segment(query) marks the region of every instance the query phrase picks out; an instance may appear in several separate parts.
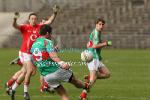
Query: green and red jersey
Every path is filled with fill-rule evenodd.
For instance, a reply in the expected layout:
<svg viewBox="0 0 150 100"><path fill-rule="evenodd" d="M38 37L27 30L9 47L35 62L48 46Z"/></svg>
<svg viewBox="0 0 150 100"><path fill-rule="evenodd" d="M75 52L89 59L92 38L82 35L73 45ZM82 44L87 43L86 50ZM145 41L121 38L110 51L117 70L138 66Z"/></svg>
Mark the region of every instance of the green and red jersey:
<svg viewBox="0 0 150 100"><path fill-rule="evenodd" d="M101 42L101 32L99 32L95 29L90 33L89 37L89 41L93 42L92 43L92 44L97 45ZM101 54L101 48L93 49L95 48L89 48L87 49L93 53L93 58L101 60L102 59Z"/></svg>
<svg viewBox="0 0 150 100"><path fill-rule="evenodd" d="M52 41L45 38L39 37L41 38L37 38L37 39L33 44L31 50L32 55L33 59L33 61L35 65L38 69L41 75L45 76L46 75L50 73L52 73L59 69L59 65L50 58L49 53L54 52L53 43Z"/></svg>

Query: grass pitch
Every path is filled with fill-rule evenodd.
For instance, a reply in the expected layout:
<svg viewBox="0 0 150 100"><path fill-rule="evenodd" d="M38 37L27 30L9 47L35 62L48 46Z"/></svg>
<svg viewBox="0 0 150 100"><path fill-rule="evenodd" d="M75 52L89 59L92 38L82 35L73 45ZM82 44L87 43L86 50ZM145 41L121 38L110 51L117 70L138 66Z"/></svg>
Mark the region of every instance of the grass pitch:
<svg viewBox="0 0 150 100"><path fill-rule="evenodd" d="M103 58L103 63L110 69L111 73L111 78L103 80L97 80L95 85L92 87L91 91L88 95L88 100L150 100L150 51L148 50L105 50L105 48L102 52ZM5 93L4 84L19 68L17 65L13 66L9 66L9 61L10 61L18 55L18 50L16 49L0 49L0 100L10 100L10 97ZM37 74L33 77L32 77L30 86L29 91L31 98L31 100L60 100L59 96L56 93L52 94L44 93L40 93L39 89L40 85L39 80L39 75L37 71ZM63 52L59 54L61 58L65 61L78 62L80 62L80 52L70 51L68 52ZM78 79L83 79L83 76L87 74L88 72L87 68L83 64L79 63L73 64L72 69L76 77L80 78ZM81 91L81 89L77 89L73 86L69 84L65 83L63 83L66 89L70 96L70 100L78 100L78 97ZM16 100L24 100L23 95L23 87L22 85L16 89Z"/></svg>

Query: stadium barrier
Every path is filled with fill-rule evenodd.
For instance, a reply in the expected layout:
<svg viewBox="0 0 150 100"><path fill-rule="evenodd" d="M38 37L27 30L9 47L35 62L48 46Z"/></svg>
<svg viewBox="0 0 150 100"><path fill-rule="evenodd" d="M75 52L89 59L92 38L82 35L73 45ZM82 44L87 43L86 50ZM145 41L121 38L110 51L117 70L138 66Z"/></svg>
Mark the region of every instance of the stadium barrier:
<svg viewBox="0 0 150 100"><path fill-rule="evenodd" d="M128 34L107 34L106 36L106 34L102 36L102 39L105 40L112 40L113 46L109 47L110 48L129 48L133 49L131 48L138 49L149 49L150 47L150 42L149 44L150 39L150 35L134 34L131 33L130 35ZM86 44L88 40L88 35L53 35L53 36L55 39L56 43L57 43L59 48L86 48ZM0 40L4 40L0 42L0 48L19 48L22 40L21 39L21 34L17 34L13 35L4 35L0 36ZM5 38L5 40L1 39L4 38Z"/></svg>

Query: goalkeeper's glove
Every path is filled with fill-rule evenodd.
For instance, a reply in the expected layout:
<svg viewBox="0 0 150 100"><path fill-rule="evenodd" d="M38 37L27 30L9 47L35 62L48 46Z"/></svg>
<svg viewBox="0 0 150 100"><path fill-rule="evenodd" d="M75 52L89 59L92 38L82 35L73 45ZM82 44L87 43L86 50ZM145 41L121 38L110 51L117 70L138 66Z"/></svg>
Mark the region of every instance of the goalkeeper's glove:
<svg viewBox="0 0 150 100"><path fill-rule="evenodd" d="M53 12L57 14L58 10L59 12L60 7L58 5L54 5L53 10Z"/></svg>
<svg viewBox="0 0 150 100"><path fill-rule="evenodd" d="M17 20L20 16L19 12L15 12L14 15L14 20Z"/></svg>
<svg viewBox="0 0 150 100"><path fill-rule="evenodd" d="M111 46L112 45L112 41L107 41L107 46Z"/></svg>

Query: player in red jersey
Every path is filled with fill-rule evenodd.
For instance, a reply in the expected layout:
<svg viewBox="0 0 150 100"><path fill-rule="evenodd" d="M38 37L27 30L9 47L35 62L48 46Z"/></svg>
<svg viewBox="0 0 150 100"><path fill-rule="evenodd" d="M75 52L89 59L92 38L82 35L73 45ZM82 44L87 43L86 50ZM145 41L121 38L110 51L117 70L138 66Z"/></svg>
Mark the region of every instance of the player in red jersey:
<svg viewBox="0 0 150 100"><path fill-rule="evenodd" d="M44 24L38 23L37 20L37 15L38 14L34 13L29 14L29 19L28 17L29 24L25 24L21 25L17 24L18 15L16 12L16 16L14 18L13 23L13 27L21 31L23 38L21 48L19 52L19 57L23 65L20 71L21 71L21 73L15 82L12 86L12 87L9 91L9 93L12 99L14 99L15 90L24 80L24 94L25 100L30 100L30 97L28 91L28 86L30 82L30 78L31 74L35 73L35 68L33 64L32 63L31 58L30 49L33 43L39 35L38 33L41 26L45 24L51 24L55 18L57 14L58 8L59 7L55 6L53 15L49 18L48 19Z"/></svg>
<svg viewBox="0 0 150 100"><path fill-rule="evenodd" d="M19 76L22 72L20 69L19 71L18 71L7 81L5 85L6 89L7 94L10 86L11 88L12 86L15 82ZM50 88L44 80L42 76L40 76L40 84L41 82L40 91L43 92L47 92L52 93L55 91L51 90L50 89ZM10 65L12 65L16 64L20 66L21 68L22 66L22 64L19 57L18 57L14 59L10 62ZM43 24L48 20L48 17L44 17L42 18L40 23ZM56 46L56 41L54 41L56 51L55 49L56 52L58 49L57 44Z"/></svg>

